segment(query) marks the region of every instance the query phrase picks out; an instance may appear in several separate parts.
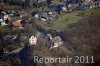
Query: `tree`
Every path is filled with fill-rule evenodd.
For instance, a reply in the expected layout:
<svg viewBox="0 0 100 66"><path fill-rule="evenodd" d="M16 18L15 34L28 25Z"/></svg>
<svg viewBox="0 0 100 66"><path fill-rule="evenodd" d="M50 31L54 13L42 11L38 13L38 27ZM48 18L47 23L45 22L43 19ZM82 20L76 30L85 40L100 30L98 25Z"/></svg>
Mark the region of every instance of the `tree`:
<svg viewBox="0 0 100 66"><path fill-rule="evenodd" d="M51 1L53 0L47 0L48 6L52 3Z"/></svg>
<svg viewBox="0 0 100 66"><path fill-rule="evenodd" d="M0 38L1 40L6 33L7 35L8 30L8 29L9 28L5 27L0 26Z"/></svg>
<svg viewBox="0 0 100 66"><path fill-rule="evenodd" d="M34 19L29 19L27 24L25 25L25 29L28 34L31 35L36 35L36 31Z"/></svg>
<svg viewBox="0 0 100 66"><path fill-rule="evenodd" d="M32 7L33 3L34 0L25 0L25 5L29 7Z"/></svg>

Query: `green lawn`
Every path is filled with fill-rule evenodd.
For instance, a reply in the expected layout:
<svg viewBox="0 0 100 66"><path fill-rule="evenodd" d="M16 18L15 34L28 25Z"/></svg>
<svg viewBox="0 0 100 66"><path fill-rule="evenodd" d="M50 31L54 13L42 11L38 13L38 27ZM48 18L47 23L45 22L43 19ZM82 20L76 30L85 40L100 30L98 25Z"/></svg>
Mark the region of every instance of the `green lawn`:
<svg viewBox="0 0 100 66"><path fill-rule="evenodd" d="M96 13L100 13L100 8L95 9L94 7L94 9L90 9L85 12L89 13L93 13L91 12Z"/></svg>
<svg viewBox="0 0 100 66"><path fill-rule="evenodd" d="M52 27L53 28L57 28L58 26L58 30L60 28L62 28L70 24L78 22L78 20L82 17L76 16L77 14L77 12L73 12L74 13L60 15L59 16L58 20L57 18Z"/></svg>
<svg viewBox="0 0 100 66"><path fill-rule="evenodd" d="M61 29L69 25L70 24L78 22L78 19L79 21L82 17L81 16L77 16L78 13L80 13L80 11L75 11L75 12L67 14L68 13L64 14L62 14L55 17L57 17L53 23L51 24L42 23L44 24L42 25L46 28L57 29Z"/></svg>
<svg viewBox="0 0 100 66"><path fill-rule="evenodd" d="M76 11L72 13L61 14L55 17L57 18L55 20L52 24L48 24L43 22L42 25L44 28L50 29L54 29L61 30L66 27L70 25L71 24L79 22L80 19L84 18L84 16L76 16L80 14L81 15L83 13L85 13L87 16L91 14L92 13L100 13L100 9L88 9L90 10L80 11Z"/></svg>

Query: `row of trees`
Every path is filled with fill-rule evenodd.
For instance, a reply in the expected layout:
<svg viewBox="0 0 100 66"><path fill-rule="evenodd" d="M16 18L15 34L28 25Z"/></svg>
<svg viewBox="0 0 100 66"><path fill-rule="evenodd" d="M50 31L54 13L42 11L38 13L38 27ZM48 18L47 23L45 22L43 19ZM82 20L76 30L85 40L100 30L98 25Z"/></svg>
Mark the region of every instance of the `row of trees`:
<svg viewBox="0 0 100 66"><path fill-rule="evenodd" d="M0 0L0 2L5 3L13 4L22 5L28 6L32 6L34 2L38 2L40 0ZM47 0L48 5L50 5L52 0Z"/></svg>
<svg viewBox="0 0 100 66"><path fill-rule="evenodd" d="M24 4L28 6L32 5L32 3L36 0L0 0L1 3L8 3L12 5L17 4L15 5L20 5Z"/></svg>

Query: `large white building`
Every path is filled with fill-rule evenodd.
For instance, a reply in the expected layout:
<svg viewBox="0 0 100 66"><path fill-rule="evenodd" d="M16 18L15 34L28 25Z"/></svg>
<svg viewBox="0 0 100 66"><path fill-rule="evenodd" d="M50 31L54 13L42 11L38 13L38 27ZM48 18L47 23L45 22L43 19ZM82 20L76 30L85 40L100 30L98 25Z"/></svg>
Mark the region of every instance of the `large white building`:
<svg viewBox="0 0 100 66"><path fill-rule="evenodd" d="M36 45L37 41L37 38L35 36L31 36L29 39L29 45Z"/></svg>

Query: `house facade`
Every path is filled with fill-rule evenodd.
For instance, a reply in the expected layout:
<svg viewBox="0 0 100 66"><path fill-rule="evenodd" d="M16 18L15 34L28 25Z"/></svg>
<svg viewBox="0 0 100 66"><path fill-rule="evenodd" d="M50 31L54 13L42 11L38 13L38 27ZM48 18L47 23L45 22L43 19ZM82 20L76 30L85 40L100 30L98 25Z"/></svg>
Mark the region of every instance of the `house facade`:
<svg viewBox="0 0 100 66"><path fill-rule="evenodd" d="M31 36L29 39L29 45L31 46L32 45L36 45L37 41L37 38L35 36Z"/></svg>

